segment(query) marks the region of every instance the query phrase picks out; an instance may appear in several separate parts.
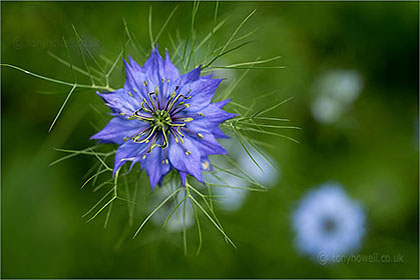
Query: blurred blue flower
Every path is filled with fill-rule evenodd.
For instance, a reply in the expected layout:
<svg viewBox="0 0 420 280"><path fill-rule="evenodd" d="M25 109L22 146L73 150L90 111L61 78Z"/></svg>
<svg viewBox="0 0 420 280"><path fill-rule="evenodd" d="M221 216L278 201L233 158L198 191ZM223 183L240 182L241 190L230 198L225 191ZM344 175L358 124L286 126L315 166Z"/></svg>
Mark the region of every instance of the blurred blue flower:
<svg viewBox="0 0 420 280"><path fill-rule="evenodd" d="M114 118L98 133L90 137L105 143L115 143L120 145L116 153L114 167L114 174L126 161L132 161L131 167L138 161L148 174L152 190L170 170L175 169L179 174L185 186L186 175L190 174L198 180L203 181L201 172L202 162L208 162L208 156L212 154L226 154L225 149L217 142L216 138L226 138L218 126L223 122L237 115L221 110L230 100L211 103L215 91L222 79L213 79L212 75L200 77L201 66L181 76L177 68L172 64L167 51L165 61L160 55L157 49L154 49L142 68L130 57L128 62L124 61L126 70L126 81L124 87L113 92L98 93L113 112Z"/></svg>
<svg viewBox="0 0 420 280"><path fill-rule="evenodd" d="M364 212L358 203L350 200L339 184L328 183L315 190L311 190L307 194L300 202L300 204L293 214L293 225L296 235L296 244L298 248L302 253L315 257L324 264L328 262L332 262L339 261L346 254L357 249L361 243L361 239L365 232L364 228L365 216Z"/></svg>

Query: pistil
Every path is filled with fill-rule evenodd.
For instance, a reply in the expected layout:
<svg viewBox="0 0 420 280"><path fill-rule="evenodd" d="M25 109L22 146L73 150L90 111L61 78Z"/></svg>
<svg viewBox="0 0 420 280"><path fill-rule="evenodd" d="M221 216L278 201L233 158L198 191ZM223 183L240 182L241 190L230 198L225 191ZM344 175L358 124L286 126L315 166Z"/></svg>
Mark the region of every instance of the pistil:
<svg viewBox="0 0 420 280"><path fill-rule="evenodd" d="M183 129L187 122L193 121L193 118L185 117L173 117L184 109L190 105L182 101L180 103L180 98L187 100L191 97L175 93L180 88L176 86L175 90L167 101L163 109L160 109L158 87L155 91L148 94L148 101L144 97L141 104L141 108L135 111L133 115L128 118L131 119L136 119L147 122L151 125L149 128L135 135L132 139L134 142L141 143L148 143L152 140L147 151L149 153L156 147L160 147L163 149L167 148L169 144L168 134L172 135L177 143L183 143L184 136L180 130ZM163 138L163 144L156 144L160 132ZM140 140L140 138L145 135L147 136Z"/></svg>

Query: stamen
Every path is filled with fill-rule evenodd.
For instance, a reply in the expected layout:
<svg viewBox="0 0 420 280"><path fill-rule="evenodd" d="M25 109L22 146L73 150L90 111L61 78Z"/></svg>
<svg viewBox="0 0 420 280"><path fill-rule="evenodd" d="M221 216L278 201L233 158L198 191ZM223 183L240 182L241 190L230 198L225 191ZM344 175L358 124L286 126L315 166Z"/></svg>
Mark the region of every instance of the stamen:
<svg viewBox="0 0 420 280"><path fill-rule="evenodd" d="M176 86L175 89L171 94L169 100L168 100L164 109L164 110L168 110L167 109L168 106L176 95L176 92L179 88L179 86Z"/></svg>
<svg viewBox="0 0 420 280"><path fill-rule="evenodd" d="M176 92L174 92L176 91L172 92L169 99L166 103L164 110L167 110L168 105L172 102L173 98L176 96Z"/></svg>
<svg viewBox="0 0 420 280"><path fill-rule="evenodd" d="M152 92L148 94L149 98L150 101L154 109L154 111L157 111L157 109L153 101L152 96L153 95L156 93Z"/></svg>
<svg viewBox="0 0 420 280"><path fill-rule="evenodd" d="M152 144L147 151L147 153L151 153L152 150L157 146L159 145L155 144Z"/></svg>
<svg viewBox="0 0 420 280"><path fill-rule="evenodd" d="M199 133L197 133L197 136L201 139L203 139L204 138L203 134Z"/></svg>
<svg viewBox="0 0 420 280"><path fill-rule="evenodd" d="M133 96L131 92L128 92L129 96L133 97Z"/></svg>
<svg viewBox="0 0 420 280"><path fill-rule="evenodd" d="M182 137L186 137L180 132L180 128L177 128L176 132Z"/></svg>
<svg viewBox="0 0 420 280"><path fill-rule="evenodd" d="M152 143L149 147L147 151L147 153L149 153L156 147L161 145L159 145L155 144L157 139L157 134L155 134L153 138L153 142Z"/></svg>
<svg viewBox="0 0 420 280"><path fill-rule="evenodd" d="M186 108L182 106L176 106L172 112L170 113L173 115L175 115L180 112L184 109Z"/></svg>
<svg viewBox="0 0 420 280"><path fill-rule="evenodd" d="M151 131L148 135L147 137L140 141L138 141L138 139L141 135L138 136L137 139L133 139L133 141L138 143L142 143L146 142L146 143L150 142L148 140L153 136L156 129L156 126L154 126Z"/></svg>
<svg viewBox="0 0 420 280"><path fill-rule="evenodd" d="M190 122L194 120L193 118L189 117L187 118L180 118L180 120L183 120L185 122Z"/></svg>
<svg viewBox="0 0 420 280"><path fill-rule="evenodd" d="M161 109L160 108L159 95L159 88L160 87L156 86L155 91L154 93L156 94L156 98L157 108Z"/></svg>
<svg viewBox="0 0 420 280"><path fill-rule="evenodd" d="M138 133L134 136L132 138L135 143L136 141L137 140L143 135L147 133L148 130L149 132L150 128L147 128L143 130Z"/></svg>
<svg viewBox="0 0 420 280"><path fill-rule="evenodd" d="M153 121L153 118L150 118L139 115L139 112L143 109L140 109L136 111L135 112L129 119L132 119L133 116L136 120L137 119L148 121Z"/></svg>
<svg viewBox="0 0 420 280"><path fill-rule="evenodd" d="M167 148L169 145L168 139L166 133L165 129L162 129L162 133L164 138L164 142L162 146L161 145L162 149L163 149Z"/></svg>
<svg viewBox="0 0 420 280"><path fill-rule="evenodd" d="M180 124L172 123L171 122L170 126L181 127L185 126L185 123Z"/></svg>
<svg viewBox="0 0 420 280"><path fill-rule="evenodd" d="M174 138L176 143L180 143L178 142L184 143L183 139L181 138L184 137L180 132L176 130L171 129L169 130L171 134ZM180 134L179 136L177 133L177 132Z"/></svg>
<svg viewBox="0 0 420 280"><path fill-rule="evenodd" d="M187 100L191 98L191 96L189 96L187 97L181 94L178 94L172 101L167 109L170 112L172 108L178 99L181 97Z"/></svg>
<svg viewBox="0 0 420 280"><path fill-rule="evenodd" d="M186 152L185 150L185 155L187 155L187 156L191 154L191 152L187 150Z"/></svg>
<svg viewBox="0 0 420 280"><path fill-rule="evenodd" d="M150 107L149 107L147 102L145 98L143 98L143 100L141 104L142 109L147 112L150 112L151 114L152 110ZM144 106L145 104L147 107L146 109Z"/></svg>

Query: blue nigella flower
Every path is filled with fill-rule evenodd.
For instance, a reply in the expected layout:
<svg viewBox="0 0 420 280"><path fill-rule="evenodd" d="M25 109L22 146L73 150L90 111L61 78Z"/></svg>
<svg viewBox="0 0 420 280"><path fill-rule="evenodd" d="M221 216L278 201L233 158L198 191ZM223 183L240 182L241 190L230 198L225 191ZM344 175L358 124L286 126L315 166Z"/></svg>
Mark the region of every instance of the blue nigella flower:
<svg viewBox="0 0 420 280"><path fill-rule="evenodd" d="M98 93L113 112L114 118L98 133L90 137L104 143L114 143L120 145L116 153L113 174L127 161L132 162L131 167L137 162L147 171L152 189L159 183L167 173L173 169L178 171L184 185L188 174L202 182L202 163L209 164L208 156L212 154L226 154L225 149L217 142L216 138L227 138L218 126L223 122L237 115L221 110L230 100L211 103L215 91L222 79L212 79L212 75L200 76L201 66L181 76L177 68L172 64L167 51L164 61L156 48L154 49L142 68L130 57L128 62L124 60L126 71L126 81L124 87L113 92Z"/></svg>
<svg viewBox="0 0 420 280"><path fill-rule="evenodd" d="M300 205L293 214L293 227L296 233L296 244L298 248L302 253L315 257L320 264L325 264L331 262L338 262L347 254L357 249L360 245L364 232L365 215L360 205L348 197L340 185L333 183L327 183L317 189L312 190L300 201Z"/></svg>

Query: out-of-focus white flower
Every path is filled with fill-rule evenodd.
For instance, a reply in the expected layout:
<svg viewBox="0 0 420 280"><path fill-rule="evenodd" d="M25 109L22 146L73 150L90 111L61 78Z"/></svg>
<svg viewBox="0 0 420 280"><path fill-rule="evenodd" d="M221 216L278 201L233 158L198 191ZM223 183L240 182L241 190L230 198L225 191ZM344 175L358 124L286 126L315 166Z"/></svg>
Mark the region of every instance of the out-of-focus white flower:
<svg viewBox="0 0 420 280"><path fill-rule="evenodd" d="M220 141L229 152L229 154L242 171L242 172L225 159L221 158L213 158L212 161L216 166L230 169L233 174L237 174L237 177L224 172L218 171L210 173L203 173L203 177L205 182L212 184L213 195L217 195L215 199L220 207L224 210L230 212L238 210L242 205L249 191L241 188L247 188L254 187L250 181L254 181L266 187L271 187L275 185L280 177L281 171L272 158L262 151L258 151L250 145L246 146L248 151L256 162L257 161L262 170L261 170L243 149L242 145L233 137L227 141ZM205 171L209 165L205 162L202 162L202 167ZM222 185L226 187L216 186Z"/></svg>
<svg viewBox="0 0 420 280"><path fill-rule="evenodd" d="M180 207L173 213L171 217L168 221L165 228L169 231L174 232L178 232L182 231L184 227L189 229L195 222L194 213L192 207L190 199L186 199ZM182 201L186 195L185 190L181 190L174 198L169 201L158 211L151 217L151 221L154 225L158 226L162 226L169 215L180 201ZM175 180L171 180L159 188L155 189L154 193L157 193L151 198L150 211L151 211L158 205L167 197L177 188L177 181ZM178 185L180 185L179 181Z"/></svg>
<svg viewBox="0 0 420 280"><path fill-rule="evenodd" d="M266 187L270 187L275 186L278 182L281 176L281 169L272 157L271 157L261 149L257 150L253 147L249 145L246 145L247 150L251 155L254 160L258 163L261 168L261 170L244 150L242 145L235 139L229 139L229 141L221 141L222 145L229 151L229 155L236 161L241 169L249 176L257 182Z"/></svg>
<svg viewBox="0 0 420 280"><path fill-rule="evenodd" d="M271 157L262 151L258 152L253 147L247 147L253 159L258 163L261 168L258 167L248 154L243 151L239 153L238 163L240 166L249 176L262 185L266 187L271 187L275 185L281 175L281 169L274 162Z"/></svg>
<svg viewBox="0 0 420 280"><path fill-rule="evenodd" d="M362 237L364 234L365 213L357 202L352 201L338 184L327 183L317 189L309 191L305 197L301 200L299 205L293 214L293 228L296 234L296 244L300 252L315 258L321 264L341 261L342 257L360 247Z"/></svg>
<svg viewBox="0 0 420 280"><path fill-rule="evenodd" d="M222 158L212 159L212 162L219 167L229 168L231 172L238 175L235 176L219 171L203 174L204 181L212 185L213 194L220 208L226 211L231 212L238 210L242 205L249 191L241 188L246 188L253 187L250 182L252 178L256 182L266 187L274 186L277 182L281 173L280 169L274 162L271 157L266 154L262 151L257 151L252 146L246 145L247 149L255 161L257 161L262 170L261 170L243 149L242 145L236 139L229 139L229 141L221 142L226 149L229 150L229 154L238 165L242 172L237 169L228 161ZM208 166L207 162L202 162L202 168L206 170ZM248 175L251 179L245 177Z"/></svg>
<svg viewBox="0 0 420 280"><path fill-rule="evenodd" d="M245 188L249 187L249 183L234 176L220 172L211 173L204 174L204 178L207 183L211 184L212 188L212 195L214 195L218 206L224 210L230 212L236 211L242 206L245 199L249 191L240 188Z"/></svg>
<svg viewBox="0 0 420 280"><path fill-rule="evenodd" d="M315 94L315 98L311 106L311 111L314 118L321 123L332 123L338 120L339 118L358 97L362 89L363 85L362 78L359 73L353 70L330 70L319 77L315 82L313 90Z"/></svg>

